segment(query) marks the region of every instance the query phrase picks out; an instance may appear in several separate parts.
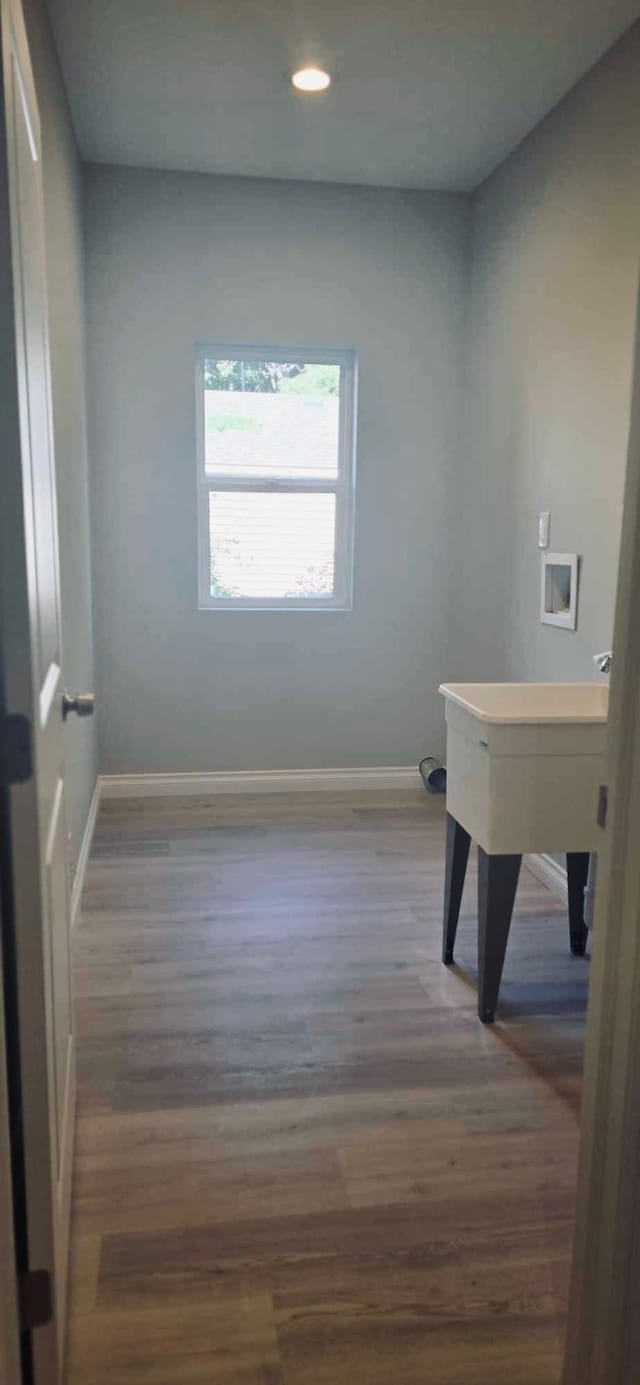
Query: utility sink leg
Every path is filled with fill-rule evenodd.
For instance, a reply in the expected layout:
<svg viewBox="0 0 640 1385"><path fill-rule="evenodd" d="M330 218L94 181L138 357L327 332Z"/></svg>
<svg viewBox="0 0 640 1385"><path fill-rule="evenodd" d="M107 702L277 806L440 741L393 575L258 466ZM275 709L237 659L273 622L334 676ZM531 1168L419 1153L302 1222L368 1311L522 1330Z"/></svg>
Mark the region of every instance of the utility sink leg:
<svg viewBox="0 0 640 1385"><path fill-rule="evenodd" d="M494 1022L521 862L521 855L490 855L478 847L478 1015L485 1024Z"/></svg>
<svg viewBox="0 0 640 1385"><path fill-rule="evenodd" d="M453 954L470 846L470 836L451 814L447 814L446 860L444 904L442 961L450 965L453 961Z"/></svg>
<svg viewBox="0 0 640 1385"><path fill-rule="evenodd" d="M587 881L589 862L589 853L566 853L567 869L568 901L570 944L572 953L581 957L585 954L588 932L584 919L584 891Z"/></svg>

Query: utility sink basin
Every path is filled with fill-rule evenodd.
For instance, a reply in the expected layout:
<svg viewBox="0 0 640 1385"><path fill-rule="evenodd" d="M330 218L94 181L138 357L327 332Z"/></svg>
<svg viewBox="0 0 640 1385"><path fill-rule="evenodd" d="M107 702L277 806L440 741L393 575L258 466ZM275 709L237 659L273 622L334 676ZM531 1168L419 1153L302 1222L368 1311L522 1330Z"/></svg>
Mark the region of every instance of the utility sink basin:
<svg viewBox="0 0 640 1385"><path fill-rule="evenodd" d="M487 854L511 854L559 852L589 852L597 847L598 831L596 819L599 786L604 779L608 708L608 686L597 682L575 683L443 683L440 688L446 702L447 740L447 810Z"/></svg>
<svg viewBox="0 0 640 1385"><path fill-rule="evenodd" d="M441 684L440 693L484 722L512 725L606 723L608 714L609 688L606 684L591 682L543 683L472 683Z"/></svg>

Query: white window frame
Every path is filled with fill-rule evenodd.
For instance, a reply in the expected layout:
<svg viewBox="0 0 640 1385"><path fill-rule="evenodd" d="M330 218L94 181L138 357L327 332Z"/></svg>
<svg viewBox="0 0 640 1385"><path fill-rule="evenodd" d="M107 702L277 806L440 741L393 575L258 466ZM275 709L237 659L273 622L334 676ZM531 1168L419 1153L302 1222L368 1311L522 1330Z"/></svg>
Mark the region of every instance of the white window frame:
<svg viewBox="0 0 640 1385"><path fill-rule="evenodd" d="M196 429L198 524L198 604L200 610L299 610L348 610L352 609L355 481L355 429L357 366L355 352L348 350L234 344L222 342L198 342L196 348ZM340 403L337 477L333 478L257 478L229 473L212 476L205 472L204 361L217 359L229 360L291 362L338 365L340 369ZM210 590L209 494L220 491L268 493L330 493L336 496L335 522L334 591L330 597L289 597L283 598L213 597Z"/></svg>

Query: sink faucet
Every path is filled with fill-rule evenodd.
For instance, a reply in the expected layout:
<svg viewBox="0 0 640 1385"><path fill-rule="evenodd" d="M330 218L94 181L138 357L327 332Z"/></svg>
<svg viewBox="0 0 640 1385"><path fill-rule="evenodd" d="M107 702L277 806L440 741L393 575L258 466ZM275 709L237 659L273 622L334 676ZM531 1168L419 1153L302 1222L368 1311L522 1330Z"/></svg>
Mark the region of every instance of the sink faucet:
<svg viewBox="0 0 640 1385"><path fill-rule="evenodd" d="M610 651L594 655L593 659L599 672L604 675L609 674L612 668L612 653Z"/></svg>

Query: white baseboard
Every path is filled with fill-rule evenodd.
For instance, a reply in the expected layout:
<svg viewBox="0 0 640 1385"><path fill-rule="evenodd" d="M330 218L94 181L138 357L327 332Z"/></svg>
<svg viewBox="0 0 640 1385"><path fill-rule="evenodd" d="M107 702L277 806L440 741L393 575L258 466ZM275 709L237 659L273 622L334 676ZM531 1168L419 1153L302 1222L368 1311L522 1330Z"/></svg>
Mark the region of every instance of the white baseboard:
<svg viewBox="0 0 640 1385"><path fill-rule="evenodd" d="M182 795L289 793L312 793L322 791L403 789L418 788L421 784L419 770L413 766L385 767L387 766L346 769L306 769L232 772L105 775L100 777L100 795L104 799Z"/></svg>
<svg viewBox="0 0 640 1385"><path fill-rule="evenodd" d="M567 880L566 869L562 866L549 855L545 854L525 854L524 863L533 875L544 884L564 903L567 899Z"/></svg>
<svg viewBox="0 0 640 1385"><path fill-rule="evenodd" d="M101 794L101 780L98 776L91 800L73 881L71 896L71 927L74 927L79 913L87 866L88 864Z"/></svg>

